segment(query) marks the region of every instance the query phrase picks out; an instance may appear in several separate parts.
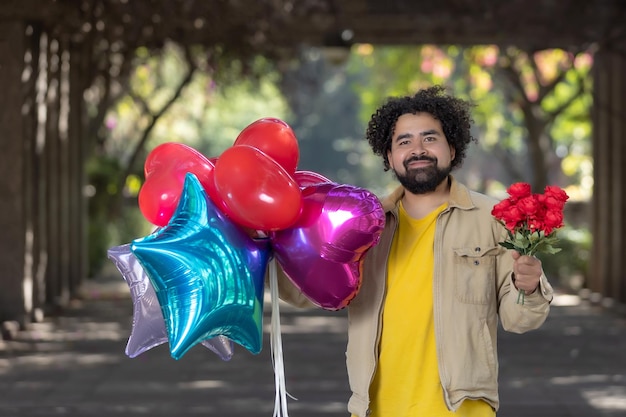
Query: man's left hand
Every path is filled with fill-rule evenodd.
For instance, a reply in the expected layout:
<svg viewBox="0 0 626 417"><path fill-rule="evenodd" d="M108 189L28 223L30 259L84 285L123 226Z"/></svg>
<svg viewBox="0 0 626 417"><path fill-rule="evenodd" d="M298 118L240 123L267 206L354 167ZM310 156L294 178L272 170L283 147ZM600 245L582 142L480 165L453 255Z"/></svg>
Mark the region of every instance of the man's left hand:
<svg viewBox="0 0 626 417"><path fill-rule="evenodd" d="M541 261L534 257L526 255L522 255L515 251L512 251L513 260L515 260L513 268L514 276L514 285L519 290L524 290L525 294L532 294L537 288L539 284L539 281L543 271Z"/></svg>

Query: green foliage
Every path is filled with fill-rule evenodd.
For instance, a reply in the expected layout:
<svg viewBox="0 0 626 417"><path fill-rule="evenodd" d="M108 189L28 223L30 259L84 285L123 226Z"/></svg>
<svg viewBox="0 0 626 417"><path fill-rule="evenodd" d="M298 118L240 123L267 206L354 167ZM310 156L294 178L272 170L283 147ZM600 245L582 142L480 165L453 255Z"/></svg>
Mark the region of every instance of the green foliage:
<svg viewBox="0 0 626 417"><path fill-rule="evenodd" d="M554 254L560 252L561 248L557 246L559 241L555 231L547 235L543 230L532 231L525 225L515 228L515 234L507 227L507 232L508 238L504 241L499 243L499 245L509 250L514 250L525 255L534 256L540 253ZM498 219L498 221L506 228L506 224Z"/></svg>
<svg viewBox="0 0 626 417"><path fill-rule="evenodd" d="M188 63L181 48L169 43L159 55L151 55L145 48L137 51L134 70L129 83L130 91L121 97L109 111L106 118L102 153L88 162L88 173L91 195L89 201L89 272L96 275L106 260L106 251L109 247L125 243L146 235L153 226L144 219L139 210L136 198L143 179L143 162L150 151L159 144L167 142L179 142L189 145L209 157L217 156L234 142L239 132L249 124L262 117L288 118L289 109L277 85L278 78L271 63L261 56L244 63L217 49L211 52L211 61L204 50L193 50L194 63L199 69L173 105L159 117L150 133L138 165L130 168L125 189L119 189L119 177L152 120L152 116L171 98L188 69ZM112 202L123 193L123 204L118 207ZM142 107L143 101L148 109Z"/></svg>
<svg viewBox="0 0 626 417"><path fill-rule="evenodd" d="M360 82L354 89L361 98L362 106L360 116L364 126L376 108L390 95L410 95L420 87L436 84L445 84L453 94L474 102L475 135L479 138L480 146L469 150L467 161L456 175L474 188L486 192L504 191L506 184L526 179L520 176L528 173L531 164L528 156L529 122L520 104L530 99L533 110L546 124L541 136L546 152L553 152L545 167L564 186L568 186L568 193L576 199L589 198L593 179L593 166L591 154L590 85L591 55L584 52L574 56L561 50L540 51L532 56L514 48L502 50L494 46L478 46L470 47L444 46L374 47L370 45L361 45L354 48L347 70L353 79ZM577 290L583 285L587 271L591 237L588 230L566 227L558 231L558 245L554 235L545 241L544 253L537 256L542 260L546 273L556 285ZM532 102L560 73L563 77L556 87L539 102ZM513 177L505 165L519 167L518 177ZM519 87L512 83L511 75L516 73ZM530 248L534 242L522 242ZM560 158L561 165L553 163ZM507 66L517 71L508 71Z"/></svg>
<svg viewBox="0 0 626 417"><path fill-rule="evenodd" d="M325 60L321 51L317 49L311 49L301 57L298 63L284 72L281 81L281 90L288 102L292 111L289 121L299 141L300 155L299 169L317 172L338 183L346 183L368 188L381 195L387 192L385 188L390 181L390 175L384 174L382 161L372 154L368 144L364 139L365 126L359 115L362 108L361 96L354 91L354 86L363 85L369 82L361 72L351 73L342 66L333 65Z"/></svg>
<svg viewBox="0 0 626 417"><path fill-rule="evenodd" d="M580 290L585 283L589 272L589 262L590 258L592 237L590 231L586 228L575 228L570 225L567 225L558 231L558 237L559 241L558 245L561 250L557 253L553 254L538 254L537 257L541 260L544 271L549 280L555 285L559 287L574 291Z"/></svg>
<svg viewBox="0 0 626 417"><path fill-rule="evenodd" d="M243 63L218 48L209 54L202 50L191 50L197 71L177 101L156 122L143 153L143 159L157 144L172 141L188 144L209 157L217 156L233 142L244 127L261 117L276 117L287 121L294 129L298 138L301 154L299 169L315 171L339 183L348 183L368 188L380 195L386 194L395 183L391 174L383 172L381 159L372 154L363 136L371 113L389 96L410 94L419 88L438 83L447 85L453 93L477 103L474 113L476 130L482 146L473 148L460 172L472 187L484 191L488 184L512 182L492 165L500 159L494 150L499 147L527 166L524 118L509 84L495 70L504 60L504 52L488 45L465 48L450 46L373 47L369 45L356 45L345 67L329 65L318 50L310 49L295 66L277 73L272 63L261 57ZM128 242L147 233L152 226L143 219L137 207L136 195L143 179L142 166L130 171L122 213L112 218L106 200L113 193L119 193L113 173L120 170L150 121L136 99L127 93L107 115L105 158L90 167L90 182L96 190L90 201L90 265L93 272L105 260L104 253L108 247ZM581 94L550 125L549 133L562 160L563 172L572 183L590 181L593 167L590 154L590 122L587 114L591 98L589 94ZM133 93L145 99L149 109L155 111L170 97L187 69L186 57L180 48L170 44L159 57L139 49L131 83ZM559 235L560 252L541 258L548 275L562 281L585 273L589 246L586 232L561 229ZM546 112L556 109L575 92L576 81L589 70L583 62L567 74L562 84L541 104ZM533 74L526 67L522 72L526 78ZM517 65L530 65L522 59ZM532 84L532 76L525 83Z"/></svg>
<svg viewBox="0 0 626 417"><path fill-rule="evenodd" d="M498 164L498 168L490 168L491 172L470 167L474 174L484 176L485 180L498 180L507 183L532 180L534 172L529 167L547 172L546 176L563 186L587 187L580 193L588 198L590 194L591 170L590 142L591 126L589 111L591 101L589 72L592 61L591 55L585 51L575 55L558 49L539 51L532 54L515 48L502 49L488 45L468 47L423 45L411 46L376 47L369 45L360 45L355 48L346 70L356 78L368 80L354 89L360 95L362 104L360 118L365 125L374 111L390 95L410 95L419 88L434 84L445 84L451 93L474 102L475 135L480 139L483 156L493 155L489 165ZM539 166L528 154L530 140L539 141L545 154L543 165ZM554 159L562 159L564 168L554 163ZM554 89L548 88L554 80L558 81ZM479 161L478 166L486 167L485 161ZM535 128L546 124L543 130Z"/></svg>
<svg viewBox="0 0 626 417"><path fill-rule="evenodd" d="M117 180L120 169L120 161L106 156L89 159L86 169L89 180L89 186L88 214L89 220L87 233L88 241L88 268L89 276L96 276L106 261L106 252L110 247L130 242L135 238L146 235L152 227L142 216L137 205L136 193L125 197L123 206L121 211L110 211L109 200L120 191L117 188Z"/></svg>
<svg viewBox="0 0 626 417"><path fill-rule="evenodd" d="M252 66L259 72L269 71L251 78L244 78L244 66L238 61L227 62L219 72L199 71L177 101L159 118L151 134L144 155L159 144L167 142L181 142L193 147L210 157L216 156L233 143L237 135L245 126L262 117L272 117L285 118L289 111L281 94L276 85L277 75L271 71L271 65L260 56ZM166 98L171 96L185 68L180 49L172 46L161 56L145 58L149 64L138 67L132 80L133 89L143 96L150 108L156 109ZM125 96L110 112L108 117L113 127L108 134L109 150L123 160L132 148L129 144L136 143L146 125L145 115L130 96ZM203 67L209 64L202 62L198 66Z"/></svg>
<svg viewBox="0 0 626 417"><path fill-rule="evenodd" d="M208 156L217 156L227 148L231 146L241 131L248 125L256 120L266 117L273 117L285 120L289 118L289 109L275 82L275 74L270 74L257 82L246 80L232 86L216 87L212 95L204 105L202 113L196 120L187 115L187 121L194 124L195 128L193 133L185 138L188 144L194 147ZM210 79L206 79L204 85L209 87L213 84ZM181 102L181 106L177 106L177 111L186 112Z"/></svg>

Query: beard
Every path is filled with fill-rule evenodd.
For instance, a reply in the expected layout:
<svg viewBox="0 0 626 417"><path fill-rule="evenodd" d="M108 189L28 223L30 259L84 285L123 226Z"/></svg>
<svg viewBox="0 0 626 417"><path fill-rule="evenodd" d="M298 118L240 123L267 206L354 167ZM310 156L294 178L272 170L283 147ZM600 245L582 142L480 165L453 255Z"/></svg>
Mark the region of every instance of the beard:
<svg viewBox="0 0 626 417"><path fill-rule="evenodd" d="M451 166L443 167L440 168L436 159L428 157L414 157L404 161L405 173L402 174L394 170L394 174L403 187L412 194L423 194L435 191L438 185L448 178L451 171ZM408 164L413 161L426 160L433 162L433 165L425 167L409 169Z"/></svg>

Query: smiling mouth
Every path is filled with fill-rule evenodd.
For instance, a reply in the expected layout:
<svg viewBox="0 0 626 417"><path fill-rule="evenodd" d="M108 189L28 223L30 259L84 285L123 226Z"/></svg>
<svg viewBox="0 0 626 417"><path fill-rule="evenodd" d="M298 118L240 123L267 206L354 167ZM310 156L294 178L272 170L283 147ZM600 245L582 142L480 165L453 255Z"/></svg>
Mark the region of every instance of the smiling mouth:
<svg viewBox="0 0 626 417"><path fill-rule="evenodd" d="M405 163L405 167L406 169L413 168L420 168L434 165L435 161L428 159L414 159L410 160Z"/></svg>
<svg viewBox="0 0 626 417"><path fill-rule="evenodd" d="M408 163L407 162L407 166L412 167L418 167L431 165L435 162L428 160L415 160Z"/></svg>

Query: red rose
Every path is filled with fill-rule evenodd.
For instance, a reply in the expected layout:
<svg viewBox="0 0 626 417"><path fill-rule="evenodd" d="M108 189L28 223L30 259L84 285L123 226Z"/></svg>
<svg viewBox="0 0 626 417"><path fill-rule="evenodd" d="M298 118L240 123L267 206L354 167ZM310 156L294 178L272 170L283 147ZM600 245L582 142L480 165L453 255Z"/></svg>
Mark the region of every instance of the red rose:
<svg viewBox="0 0 626 417"><path fill-rule="evenodd" d="M494 205L494 206L491 213L494 217L501 220L504 212L506 211L511 207L512 203L509 199L505 199Z"/></svg>
<svg viewBox="0 0 626 417"><path fill-rule="evenodd" d="M544 223L546 228L545 233L549 235L548 228L551 230L562 227L564 218L562 212L557 210L548 210L545 214L544 219Z"/></svg>
<svg viewBox="0 0 626 417"><path fill-rule="evenodd" d="M553 195L546 195L545 197L545 201L544 203L547 208L553 210L562 210L565 204L565 201L559 199L554 197Z"/></svg>
<svg viewBox="0 0 626 417"><path fill-rule="evenodd" d="M558 201L565 203L568 199L569 197L565 191L559 187L549 185L545 187L544 192L547 198L553 198Z"/></svg>
<svg viewBox="0 0 626 417"><path fill-rule="evenodd" d="M528 228L529 228L531 232L537 232L535 231L545 230L545 225L543 221L539 218L533 218L528 220Z"/></svg>
<svg viewBox="0 0 626 417"><path fill-rule="evenodd" d="M517 207L525 214L529 216L533 215L539 211L541 206L535 195L533 195L521 198L516 204L516 208Z"/></svg>
<svg viewBox="0 0 626 417"><path fill-rule="evenodd" d="M531 189L530 184L518 182L513 184L507 189L507 193L512 197L516 199L520 199L531 195Z"/></svg>
<svg viewBox="0 0 626 417"><path fill-rule="evenodd" d="M563 226L563 210L565 203L569 197L561 188L554 186L547 186L543 194L532 194L530 185L526 183L515 183L508 188L509 198L498 203L492 209L492 215L504 224L509 233L507 238L499 244L506 248L516 250L518 253L531 256L541 251L548 253L557 253L560 249L552 246L556 242L556 238L544 239L557 229ZM517 303L524 304L524 291L519 291Z"/></svg>
<svg viewBox="0 0 626 417"><path fill-rule="evenodd" d="M504 211L501 218L506 225L507 229L513 232L521 223L525 218L524 213L520 209L515 206L511 206L508 210Z"/></svg>

